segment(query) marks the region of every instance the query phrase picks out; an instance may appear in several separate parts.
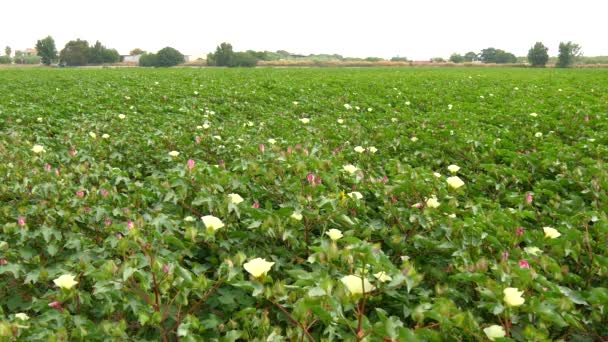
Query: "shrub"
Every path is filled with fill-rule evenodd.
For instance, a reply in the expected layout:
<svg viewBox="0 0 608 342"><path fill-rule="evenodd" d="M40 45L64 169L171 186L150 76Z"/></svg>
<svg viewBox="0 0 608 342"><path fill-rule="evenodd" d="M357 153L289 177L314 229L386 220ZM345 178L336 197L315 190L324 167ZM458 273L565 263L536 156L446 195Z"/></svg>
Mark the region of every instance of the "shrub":
<svg viewBox="0 0 608 342"><path fill-rule="evenodd" d="M559 47L559 51L558 60L555 67L565 68L574 65L575 59L581 55L581 46L570 41L567 43L560 42Z"/></svg>
<svg viewBox="0 0 608 342"><path fill-rule="evenodd" d="M247 52L236 52L233 57L230 67L252 67L256 66L257 62L257 60L255 56Z"/></svg>
<svg viewBox="0 0 608 342"><path fill-rule="evenodd" d="M12 60L9 56L0 56L0 64L11 64Z"/></svg>
<svg viewBox="0 0 608 342"><path fill-rule="evenodd" d="M139 66L146 67L153 67L157 66L157 58L156 54L150 53L145 53L140 57L139 62Z"/></svg>
<svg viewBox="0 0 608 342"><path fill-rule="evenodd" d="M61 64L69 66L83 66L87 64L89 59L89 45L87 41L85 40L76 39L68 42L60 53L60 60Z"/></svg>
<svg viewBox="0 0 608 342"><path fill-rule="evenodd" d="M529 51L527 57L529 63L534 67L544 67L549 59L548 52L548 48L544 46L542 42L537 42Z"/></svg>
<svg viewBox="0 0 608 342"><path fill-rule="evenodd" d="M177 65L184 62L184 55L177 50L173 48L169 47L165 47L156 53L156 66L163 67L169 67Z"/></svg>

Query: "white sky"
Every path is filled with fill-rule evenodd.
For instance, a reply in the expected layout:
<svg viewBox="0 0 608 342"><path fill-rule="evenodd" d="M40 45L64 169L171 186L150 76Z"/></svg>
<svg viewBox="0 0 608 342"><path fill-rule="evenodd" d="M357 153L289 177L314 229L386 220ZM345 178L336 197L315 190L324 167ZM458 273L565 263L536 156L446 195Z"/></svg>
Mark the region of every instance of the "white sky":
<svg viewBox="0 0 608 342"><path fill-rule="evenodd" d="M97 40L123 54L136 47L153 52L165 46L175 47L183 53L197 57L212 51L223 41L231 42L237 52L248 49L273 51L281 49L300 54L321 53L335 53L353 57L377 56L387 58L398 55L417 60L426 60L435 56L447 58L453 52L479 51L490 46L503 49L523 57L535 41L542 41L550 48L549 55L556 55L558 42L571 40L581 45L585 56L608 55L607 22L608 0L460 0L418 0L414 1L378 0L299 0L251 0L213 1L179 0L165 1L103 0L99 1L75 0L3 0L0 5L0 54L7 44L15 50L34 46L36 41L48 35L54 36L59 51L68 40L80 38L93 43Z"/></svg>

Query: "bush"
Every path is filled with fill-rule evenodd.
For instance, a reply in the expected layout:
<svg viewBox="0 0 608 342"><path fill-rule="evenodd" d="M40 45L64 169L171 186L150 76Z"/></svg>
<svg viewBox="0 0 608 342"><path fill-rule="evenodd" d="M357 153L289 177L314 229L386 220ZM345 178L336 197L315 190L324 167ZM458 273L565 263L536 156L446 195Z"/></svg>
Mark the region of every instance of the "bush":
<svg viewBox="0 0 608 342"><path fill-rule="evenodd" d="M570 41L567 43L560 42L559 47L559 51L558 60L555 67L565 68L574 65L575 59L581 55L581 46Z"/></svg>
<svg viewBox="0 0 608 342"><path fill-rule="evenodd" d="M457 53L453 53L448 60L454 63L462 63L465 61L465 57Z"/></svg>
<svg viewBox="0 0 608 342"><path fill-rule="evenodd" d="M12 60L9 56L0 56L0 64L11 64Z"/></svg>
<svg viewBox="0 0 608 342"><path fill-rule="evenodd" d="M157 52L156 57L156 66L163 67L169 67L177 65L185 62L184 55L177 50L173 48L169 47L165 47Z"/></svg>
<svg viewBox="0 0 608 342"><path fill-rule="evenodd" d="M29 65L40 64L41 62L41 57L32 55L27 56L25 55L18 55L20 56L15 56L14 61L15 64L22 64Z"/></svg>
<svg viewBox="0 0 608 342"><path fill-rule="evenodd" d="M542 42L537 42L529 51L527 57L529 63L534 67L544 67L549 59L548 52L548 48L544 46Z"/></svg>
<svg viewBox="0 0 608 342"><path fill-rule="evenodd" d="M142 55L141 56L139 60L139 66L146 67L153 67L157 66L157 58L156 54L150 53L146 53Z"/></svg>
<svg viewBox="0 0 608 342"><path fill-rule="evenodd" d="M257 60L255 56L247 52L236 52L233 57L231 63L230 67L252 67L256 66L257 62Z"/></svg>
<svg viewBox="0 0 608 342"><path fill-rule="evenodd" d="M85 40L76 39L68 42L60 53L60 60L61 64L69 66L83 66L88 64L89 58L89 45L87 41Z"/></svg>

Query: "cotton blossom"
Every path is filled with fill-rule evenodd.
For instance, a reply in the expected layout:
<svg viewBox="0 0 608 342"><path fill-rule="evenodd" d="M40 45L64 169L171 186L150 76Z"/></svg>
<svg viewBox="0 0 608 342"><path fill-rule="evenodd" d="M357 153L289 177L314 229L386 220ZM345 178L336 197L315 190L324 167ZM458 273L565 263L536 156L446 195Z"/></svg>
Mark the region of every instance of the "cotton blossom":
<svg viewBox="0 0 608 342"><path fill-rule="evenodd" d="M538 114L533 112L533 113L528 114L533 117L537 117L538 115Z"/></svg>
<svg viewBox="0 0 608 342"><path fill-rule="evenodd" d="M344 122L344 120L342 119L337 119L337 121L339 124L343 124Z"/></svg>
<svg viewBox="0 0 608 342"><path fill-rule="evenodd" d="M497 325L493 325L483 329L484 333L485 333L489 340L493 341L497 338L502 338L506 336L506 332L504 328L504 327Z"/></svg>
<svg viewBox="0 0 608 342"><path fill-rule="evenodd" d="M533 197L532 193L527 193L525 199L527 204L531 205L533 202Z"/></svg>
<svg viewBox="0 0 608 342"><path fill-rule="evenodd" d="M105 133L102 135L103 140L104 139L108 139L110 137L109 134Z"/></svg>
<svg viewBox="0 0 608 342"><path fill-rule="evenodd" d="M45 151L44 147L41 145L34 145L31 150L35 153L40 153Z"/></svg>
<svg viewBox="0 0 608 342"><path fill-rule="evenodd" d="M361 146L356 146L354 149L355 152L360 153L362 153L366 150Z"/></svg>
<svg viewBox="0 0 608 342"><path fill-rule="evenodd" d="M464 183L458 176L454 176L452 177L448 177L446 180L449 186L454 189L457 189L464 185Z"/></svg>
<svg viewBox="0 0 608 342"><path fill-rule="evenodd" d="M366 279L362 279L361 277L354 275L350 275L340 278L341 281L352 295L367 293L374 290L376 288Z"/></svg>
<svg viewBox="0 0 608 342"><path fill-rule="evenodd" d="M193 159L189 159L187 162L187 165L190 170L194 169L195 165L195 161Z"/></svg>
<svg viewBox="0 0 608 342"><path fill-rule="evenodd" d="M353 107L349 104L344 104L344 108L348 110L349 110Z"/></svg>
<svg viewBox="0 0 608 342"><path fill-rule="evenodd" d="M356 166L350 164L348 165L344 165L343 168L346 171L351 174L352 174L359 170L358 169Z"/></svg>
<svg viewBox="0 0 608 342"><path fill-rule="evenodd" d="M275 263L273 262L269 262L264 259L260 258L256 258L251 260L243 265L244 269L254 277L257 278L267 274L267 273Z"/></svg>
<svg viewBox="0 0 608 342"><path fill-rule="evenodd" d="M531 247L525 247L524 250L526 253L534 256L538 256L538 255L543 253L543 252L540 248L533 246L529 246Z"/></svg>
<svg viewBox="0 0 608 342"><path fill-rule="evenodd" d="M530 267L529 263L525 260L520 260L518 263L521 268L529 269Z"/></svg>
<svg viewBox="0 0 608 342"><path fill-rule="evenodd" d="M330 238L332 241L336 241L341 238L343 237L343 235L341 231L337 229L331 229L326 232L326 233Z"/></svg>
<svg viewBox="0 0 608 342"><path fill-rule="evenodd" d="M450 165L447 168L450 172L455 173L459 171L460 169L460 167L454 164Z"/></svg>
<svg viewBox="0 0 608 342"><path fill-rule="evenodd" d="M227 196L230 198L231 203L235 204L239 204L239 203L243 202L243 198L238 194L232 193Z"/></svg>
<svg viewBox="0 0 608 342"><path fill-rule="evenodd" d="M58 301L54 301L50 303L49 302L48 307L61 311L63 311L62 303Z"/></svg>
<svg viewBox="0 0 608 342"><path fill-rule="evenodd" d="M259 147L260 152L263 153L265 152L265 146L264 144L260 144Z"/></svg>
<svg viewBox="0 0 608 342"><path fill-rule="evenodd" d="M170 151L168 154L173 157L176 157L180 155L180 152L176 151Z"/></svg>
<svg viewBox="0 0 608 342"><path fill-rule="evenodd" d="M525 300L522 296L524 291L520 291L516 288L508 287L510 288L505 288L503 291L504 295L503 299L508 306L518 306L522 305L525 301Z"/></svg>
<svg viewBox="0 0 608 342"><path fill-rule="evenodd" d="M376 153L378 150L376 147L372 146L367 149L372 153Z"/></svg>
<svg viewBox="0 0 608 342"><path fill-rule="evenodd" d="M15 318L16 318L23 321L29 320L30 317L27 314L23 313L17 313L16 315L15 313Z"/></svg>
<svg viewBox="0 0 608 342"><path fill-rule="evenodd" d="M546 238L550 238L552 239L557 238L562 235L554 228L550 227L543 227L543 230Z"/></svg>
<svg viewBox="0 0 608 342"><path fill-rule="evenodd" d="M543 136L543 133L541 132L537 132L536 134L535 132L535 137L539 138Z"/></svg>
<svg viewBox="0 0 608 342"><path fill-rule="evenodd" d="M363 198L363 196L360 192L354 191L355 192L351 192L347 194L350 198L353 198L359 200Z"/></svg>
<svg viewBox="0 0 608 342"><path fill-rule="evenodd" d="M204 224L208 229L212 229L214 231L223 227L224 227L224 223L218 218L214 216L210 215L202 216L202 220Z"/></svg>
<svg viewBox="0 0 608 342"><path fill-rule="evenodd" d="M302 220L303 217L301 213L296 211L297 212L292 213L291 218L298 221Z"/></svg>
<svg viewBox="0 0 608 342"><path fill-rule="evenodd" d="M377 273L376 274L375 272L374 277L378 279L378 281L383 282L391 281L392 279L392 277L385 272L383 271Z"/></svg>
<svg viewBox="0 0 608 342"><path fill-rule="evenodd" d="M98 136L95 135L97 134L93 132L89 132L89 136L94 139Z"/></svg>
<svg viewBox="0 0 608 342"><path fill-rule="evenodd" d="M26 218L24 217L19 217L18 220L18 225L21 226L25 226L26 224Z"/></svg>
<svg viewBox="0 0 608 342"><path fill-rule="evenodd" d="M434 196L426 200L426 205L431 208L436 208L440 206L440 204L436 197Z"/></svg>
<svg viewBox="0 0 608 342"><path fill-rule="evenodd" d="M522 227L518 227L516 231L517 236L521 237L522 235L523 237L524 232L524 228Z"/></svg>
<svg viewBox="0 0 608 342"><path fill-rule="evenodd" d="M119 119L121 119L122 120L126 118L126 115L122 114L120 114L118 115Z"/></svg>
<svg viewBox="0 0 608 342"><path fill-rule="evenodd" d="M302 118L300 119L299 119L302 123L307 124L311 121L310 120L309 118Z"/></svg>
<svg viewBox="0 0 608 342"><path fill-rule="evenodd" d="M417 142L419 139L415 136L414 136L409 139L413 142Z"/></svg>
<svg viewBox="0 0 608 342"><path fill-rule="evenodd" d="M433 172L433 176L437 178L440 178L441 176L441 174L437 172Z"/></svg>
<svg viewBox="0 0 608 342"><path fill-rule="evenodd" d="M75 277L69 274L64 274L66 275L62 275L53 281L55 285L63 289L68 290L73 288L73 287L79 282L75 281Z"/></svg>
<svg viewBox="0 0 608 342"><path fill-rule="evenodd" d="M276 144L276 140L272 138L271 138L266 141L271 144Z"/></svg>

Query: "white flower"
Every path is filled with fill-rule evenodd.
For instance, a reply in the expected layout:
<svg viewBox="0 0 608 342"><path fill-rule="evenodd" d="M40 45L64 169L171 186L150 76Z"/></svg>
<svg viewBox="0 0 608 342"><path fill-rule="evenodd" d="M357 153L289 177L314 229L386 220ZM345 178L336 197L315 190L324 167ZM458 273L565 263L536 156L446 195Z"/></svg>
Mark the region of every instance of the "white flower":
<svg viewBox="0 0 608 342"><path fill-rule="evenodd" d="M245 125L249 127L253 127L254 125L255 124L251 121L248 121ZM263 123L260 123L260 125L263 125Z"/></svg>
<svg viewBox="0 0 608 342"><path fill-rule="evenodd" d="M97 134L93 132L89 132L89 136L94 139L98 136L95 135Z"/></svg>
<svg viewBox="0 0 608 342"><path fill-rule="evenodd" d="M119 114L118 116L120 120L121 118L121 120L126 118L126 115L124 114Z"/></svg>
<svg viewBox="0 0 608 342"><path fill-rule="evenodd" d="M459 177L455 176L451 177L448 177L446 180L449 186L453 188L453 189L457 189L464 185L464 183Z"/></svg>
<svg viewBox="0 0 608 342"><path fill-rule="evenodd" d="M452 164L453 165L449 165L447 168L450 172L455 173L459 171L460 169L460 167L456 165Z"/></svg>
<svg viewBox="0 0 608 342"><path fill-rule="evenodd" d="M456 218L456 214L449 214L448 217L451 218Z"/></svg>
<svg viewBox="0 0 608 342"><path fill-rule="evenodd" d="M299 119L302 123L307 124L311 121L310 120L309 118L302 118L300 119Z"/></svg>
<svg viewBox="0 0 608 342"><path fill-rule="evenodd" d="M358 200L362 199L363 197L363 196L360 192L354 191L356 192L351 192L347 194L350 198L354 198Z"/></svg>
<svg viewBox="0 0 608 342"><path fill-rule="evenodd" d="M103 140L104 139L108 139L110 137L109 134L105 133L102 135Z"/></svg>
<svg viewBox="0 0 608 342"><path fill-rule="evenodd" d="M55 285L63 289L69 290L70 289L74 287L78 282L76 281L74 276L67 274L65 274L54 280Z"/></svg>
<svg viewBox="0 0 608 342"><path fill-rule="evenodd" d="M204 128L203 127L199 125L200 126L196 126L196 128L200 130L200 129Z"/></svg>
<svg viewBox="0 0 608 342"><path fill-rule="evenodd" d="M533 246L529 247L525 247L524 250L526 253L534 256L538 256L538 255L543 253L543 252L540 248Z"/></svg>
<svg viewBox="0 0 608 342"><path fill-rule="evenodd" d="M525 301L526 300L522 297L523 291L520 291L516 288L512 288L510 287L503 290L505 303L509 306L518 306L522 305Z"/></svg>
<svg viewBox="0 0 608 342"><path fill-rule="evenodd" d="M298 103L300 102L296 101L291 102L294 104L292 105L298 105Z"/></svg>
<svg viewBox="0 0 608 342"><path fill-rule="evenodd" d="M357 111L361 109L360 108L359 106L355 106L355 108Z"/></svg>
<svg viewBox="0 0 608 342"><path fill-rule="evenodd" d="M453 105L452 104L448 104L448 108L450 111L453 107Z"/></svg>
<svg viewBox="0 0 608 342"><path fill-rule="evenodd" d="M358 169L356 166L350 164L348 165L344 165L343 168L346 171L351 174L352 174L359 170Z"/></svg>
<svg viewBox="0 0 608 342"><path fill-rule="evenodd" d="M368 108L367 110L368 112L372 112L374 110L372 108Z"/></svg>
<svg viewBox="0 0 608 342"><path fill-rule="evenodd" d="M354 151L360 153L362 153L366 150L361 146L356 146L354 149Z"/></svg>
<svg viewBox="0 0 608 342"><path fill-rule="evenodd" d="M375 279L376 278L381 282L385 282L393 280L392 279L392 277L385 272L383 271L380 272L374 274Z"/></svg>
<svg viewBox="0 0 608 342"><path fill-rule="evenodd" d="M414 136L415 137L411 137L410 140L413 142L417 142L419 139L418 138Z"/></svg>
<svg viewBox="0 0 608 342"><path fill-rule="evenodd" d="M40 153L45 151L44 147L41 145L35 145L32 147L32 151L35 153Z"/></svg>
<svg viewBox="0 0 608 342"><path fill-rule="evenodd" d="M371 153L375 153L379 150L373 146L369 147L368 149Z"/></svg>
<svg viewBox="0 0 608 342"><path fill-rule="evenodd" d="M272 138L268 139L267 142L271 144L275 144L276 142L276 140Z"/></svg>
<svg viewBox="0 0 608 342"><path fill-rule="evenodd" d="M562 91L561 87L559 90L558 88L558 92L562 92Z"/></svg>
<svg viewBox="0 0 608 342"><path fill-rule="evenodd" d="M15 318L16 318L23 321L29 320L30 317L27 314L23 313L17 313L16 315L15 313Z"/></svg>
<svg viewBox="0 0 608 342"><path fill-rule="evenodd" d="M537 117L538 114L536 113L530 113L529 115L533 117Z"/></svg>
<svg viewBox="0 0 608 342"><path fill-rule="evenodd" d="M392 119L391 117L391 121L394 123L398 121L398 119L393 117Z"/></svg>
<svg viewBox="0 0 608 342"><path fill-rule="evenodd" d="M37 120L38 122L42 122L43 120L43 118L42 117L38 117Z"/></svg>
<svg viewBox="0 0 608 342"><path fill-rule="evenodd" d="M482 99L486 98L482 95L478 96Z"/></svg>
<svg viewBox="0 0 608 342"><path fill-rule="evenodd" d="M239 203L243 202L243 198L238 194L232 193L228 195L230 198L231 203L235 204L239 204Z"/></svg>
<svg viewBox="0 0 608 342"><path fill-rule="evenodd" d="M194 95L198 95L200 93L198 91L194 91Z"/></svg>
<svg viewBox="0 0 608 342"><path fill-rule="evenodd" d="M543 227L543 230L546 238L550 238L552 239L557 238L562 235L555 229L551 227Z"/></svg>
<svg viewBox="0 0 608 342"><path fill-rule="evenodd" d="M405 103L408 107L410 105L410 101L406 101Z"/></svg>
<svg viewBox="0 0 608 342"><path fill-rule="evenodd" d="M543 133L541 132L536 132L535 135L535 137L539 138L543 136Z"/></svg>
<svg viewBox="0 0 608 342"><path fill-rule="evenodd" d="M374 290L376 288L366 279L362 279L361 277L354 275L349 275L341 278L341 281L352 295L363 294L363 292L367 293Z"/></svg>
<svg viewBox="0 0 608 342"><path fill-rule="evenodd" d="M345 109L350 110L352 107L350 104L344 104Z"/></svg>
<svg viewBox="0 0 608 342"><path fill-rule="evenodd" d="M191 216L188 216L184 218L184 221L189 222L194 222L196 219L195 218Z"/></svg>
<svg viewBox="0 0 608 342"><path fill-rule="evenodd" d="M493 325L483 329L484 333L485 333L489 340L493 341L497 338L501 338L506 336L506 334L505 329L501 326L497 325Z"/></svg>
<svg viewBox="0 0 608 342"><path fill-rule="evenodd" d="M173 157L176 157L180 155L180 152L176 151L170 151L168 154Z"/></svg>
<svg viewBox="0 0 608 342"><path fill-rule="evenodd" d="M440 204L436 197L435 198L434 196L426 200L426 205L431 208L436 208L440 206Z"/></svg>
<svg viewBox="0 0 608 342"><path fill-rule="evenodd" d="M221 141L222 139L222 137L218 135L214 135L212 138L216 140Z"/></svg>
<svg viewBox="0 0 608 342"><path fill-rule="evenodd" d="M207 123L203 124L202 128L205 129L211 128L209 127L211 126Z"/></svg>
<svg viewBox="0 0 608 342"><path fill-rule="evenodd" d="M337 119L337 121L339 124L343 124L344 122L344 120L340 118L341 119Z"/></svg>
<svg viewBox="0 0 608 342"><path fill-rule="evenodd" d="M243 265L244 269L254 277L257 278L267 274L267 273L275 263L273 262L269 262L264 259L260 258L256 258L251 260Z"/></svg>
<svg viewBox="0 0 608 342"><path fill-rule="evenodd" d="M303 217L301 213L296 211L297 212L292 213L291 218L296 220L298 221L302 220Z"/></svg>
<svg viewBox="0 0 608 342"><path fill-rule="evenodd" d="M224 227L224 223L218 218L214 216L210 215L202 216L202 220L207 229L211 229L214 231L223 227Z"/></svg>
<svg viewBox="0 0 608 342"><path fill-rule="evenodd" d="M341 238L343 237L343 235L341 231L337 229L331 229L326 232L326 233L330 238L332 241L336 241Z"/></svg>
<svg viewBox="0 0 608 342"><path fill-rule="evenodd" d="M519 88L518 87L514 87L514 90L519 90Z"/></svg>
<svg viewBox="0 0 608 342"><path fill-rule="evenodd" d="M433 172L434 177L439 178L441 177L441 174L437 172Z"/></svg>

